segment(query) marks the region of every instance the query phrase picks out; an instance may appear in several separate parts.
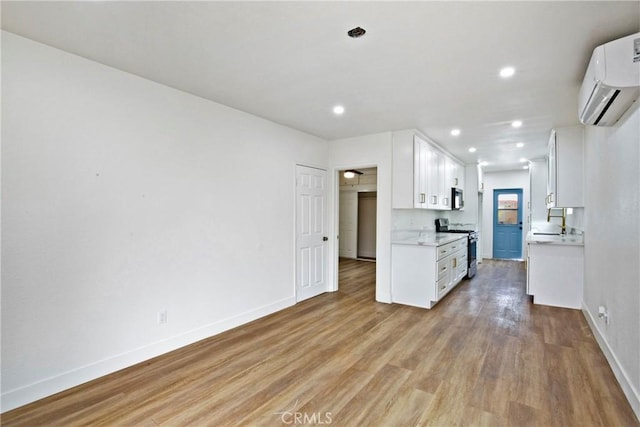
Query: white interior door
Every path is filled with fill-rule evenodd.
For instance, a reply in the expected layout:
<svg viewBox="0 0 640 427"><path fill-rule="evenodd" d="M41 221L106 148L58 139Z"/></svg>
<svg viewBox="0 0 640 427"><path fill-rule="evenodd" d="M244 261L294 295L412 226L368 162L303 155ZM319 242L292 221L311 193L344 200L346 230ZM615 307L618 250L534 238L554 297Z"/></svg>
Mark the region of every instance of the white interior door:
<svg viewBox="0 0 640 427"><path fill-rule="evenodd" d="M296 297L298 302L310 298L326 291L327 246L328 242L327 230L326 193L326 171L318 169L297 165L296 170Z"/></svg>

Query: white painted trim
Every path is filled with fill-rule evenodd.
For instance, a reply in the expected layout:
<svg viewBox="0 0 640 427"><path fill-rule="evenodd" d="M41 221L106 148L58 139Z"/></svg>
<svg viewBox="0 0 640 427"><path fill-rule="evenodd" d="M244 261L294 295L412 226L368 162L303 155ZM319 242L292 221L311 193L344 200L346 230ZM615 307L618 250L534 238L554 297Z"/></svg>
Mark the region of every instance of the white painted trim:
<svg viewBox="0 0 640 427"><path fill-rule="evenodd" d="M5 412L54 394L131 366L215 335L284 309L295 304L295 297L288 297L279 301L200 327L179 335L124 353L119 354L32 384L2 393L0 412Z"/></svg>
<svg viewBox="0 0 640 427"><path fill-rule="evenodd" d="M588 309L583 302L582 307L582 312L600 347L625 395L631 406L638 420L640 421L640 393L635 389L626 372L619 362L613 351L609 345L604 335L601 331L596 321Z"/></svg>
<svg viewBox="0 0 640 427"><path fill-rule="evenodd" d="M334 166L332 170L333 188L333 224L329 227L333 232L333 238L339 235L339 200L340 196L339 173L341 170L352 169L376 168L376 178L375 191L379 192L379 164L375 163L364 163L362 164L343 164L338 166ZM331 291L337 291L339 287L339 242L334 238L333 256L334 264L333 275L334 281ZM380 221L378 213L380 212L380 200L377 198L376 209L377 213L376 226L376 260L380 259ZM377 285L378 283L378 273L376 270L376 301L383 302L387 302L385 298L379 294ZM388 303L391 302L390 297ZM391 291L389 290L389 296Z"/></svg>
<svg viewBox="0 0 640 427"><path fill-rule="evenodd" d="M331 193L332 203L332 210L331 214L332 222L330 226L331 239L333 244L331 257L332 261L332 269L331 274L333 282L332 283L331 291L334 292L338 291L339 287L339 249L340 245L339 240L339 206L340 192L338 176L340 169L336 168L330 169L332 195Z"/></svg>

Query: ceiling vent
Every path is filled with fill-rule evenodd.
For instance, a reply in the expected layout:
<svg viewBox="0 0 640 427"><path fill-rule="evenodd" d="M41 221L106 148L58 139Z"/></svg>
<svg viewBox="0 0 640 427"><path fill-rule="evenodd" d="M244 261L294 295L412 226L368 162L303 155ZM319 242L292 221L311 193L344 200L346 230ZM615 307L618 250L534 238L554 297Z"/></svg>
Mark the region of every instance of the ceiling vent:
<svg viewBox="0 0 640 427"><path fill-rule="evenodd" d="M358 38L363 36L366 32L367 31L360 27L356 27L348 31L348 36L352 38Z"/></svg>

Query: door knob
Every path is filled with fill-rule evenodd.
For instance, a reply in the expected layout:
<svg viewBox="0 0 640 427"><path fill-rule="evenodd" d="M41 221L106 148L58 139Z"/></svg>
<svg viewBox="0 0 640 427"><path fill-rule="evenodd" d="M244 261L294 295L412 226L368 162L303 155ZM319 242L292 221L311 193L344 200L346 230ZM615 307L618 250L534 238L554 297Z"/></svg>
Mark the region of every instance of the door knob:
<svg viewBox="0 0 640 427"><path fill-rule="evenodd" d="M323 236L323 241L328 241L328 237L327 236Z"/></svg>

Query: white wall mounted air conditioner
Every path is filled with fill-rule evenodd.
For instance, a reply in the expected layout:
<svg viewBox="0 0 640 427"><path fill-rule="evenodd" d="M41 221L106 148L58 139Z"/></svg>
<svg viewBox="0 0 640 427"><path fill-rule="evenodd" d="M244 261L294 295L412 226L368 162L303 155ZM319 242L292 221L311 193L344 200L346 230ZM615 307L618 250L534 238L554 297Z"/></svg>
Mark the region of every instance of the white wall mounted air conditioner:
<svg viewBox="0 0 640 427"><path fill-rule="evenodd" d="M579 94L579 119L584 124L602 126L613 126L640 95L640 32L610 42L595 48L587 69Z"/></svg>

